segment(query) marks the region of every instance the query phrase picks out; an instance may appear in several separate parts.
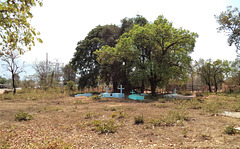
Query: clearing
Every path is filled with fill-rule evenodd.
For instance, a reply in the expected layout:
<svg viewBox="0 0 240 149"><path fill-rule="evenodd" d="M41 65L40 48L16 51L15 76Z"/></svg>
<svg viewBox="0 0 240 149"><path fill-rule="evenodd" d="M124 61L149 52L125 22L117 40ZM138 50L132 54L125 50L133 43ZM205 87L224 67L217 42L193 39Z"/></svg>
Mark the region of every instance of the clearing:
<svg viewBox="0 0 240 149"><path fill-rule="evenodd" d="M236 148L240 146L240 134L229 135L225 133L226 127L232 125L240 127L240 119L224 116L218 113L222 111L234 111L232 106L240 103L235 97L211 96L190 100L178 100L160 99L157 101L148 101L141 102L128 99L104 98L100 100L95 100L85 97L67 97L50 100L14 100L0 100L0 147L3 148L96 148L188 148ZM25 112L33 116L33 119L26 121L16 121L14 115L20 111ZM138 119L143 120L138 122L141 124L135 124Z"/></svg>

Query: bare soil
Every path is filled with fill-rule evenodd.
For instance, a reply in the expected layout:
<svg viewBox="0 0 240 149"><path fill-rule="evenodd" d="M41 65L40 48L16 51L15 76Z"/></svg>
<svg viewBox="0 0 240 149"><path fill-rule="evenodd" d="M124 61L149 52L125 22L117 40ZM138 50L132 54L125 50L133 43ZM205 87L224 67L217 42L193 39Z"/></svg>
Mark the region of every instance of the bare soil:
<svg viewBox="0 0 240 149"><path fill-rule="evenodd" d="M3 148L240 148L240 135L228 135L223 132L227 125L240 125L240 119L225 116L216 114L213 115L202 111L202 109L192 109L186 108L188 120L169 126L162 125L158 126L153 125L152 120L156 120L165 115L170 111L175 110L180 110L181 102L171 102L159 103L158 101L144 102L127 99L106 98L99 101L95 101L86 97L67 97L54 100L0 100L0 147ZM117 128L115 133L101 133L96 130L96 126L93 125L94 121L110 121L114 121L114 124ZM22 121L20 122L15 120L15 114L20 110L26 112L32 115L33 119L29 121ZM144 120L143 124L135 124L134 116L143 116ZM124 113L123 117L119 118L120 113Z"/></svg>

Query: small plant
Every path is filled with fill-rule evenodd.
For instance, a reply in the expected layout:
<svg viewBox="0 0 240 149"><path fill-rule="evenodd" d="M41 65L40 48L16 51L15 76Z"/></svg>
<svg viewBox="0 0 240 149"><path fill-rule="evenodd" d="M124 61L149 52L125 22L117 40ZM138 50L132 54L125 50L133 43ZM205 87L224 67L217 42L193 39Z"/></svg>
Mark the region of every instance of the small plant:
<svg viewBox="0 0 240 149"><path fill-rule="evenodd" d="M116 132L117 128L117 125L116 127L113 120L106 121L108 122L99 121L98 119L98 121L94 121L93 123L96 128L95 128L98 132L103 133L112 133Z"/></svg>
<svg viewBox="0 0 240 149"><path fill-rule="evenodd" d="M119 111L119 115L118 118L125 118L126 117L126 113L122 112L124 111Z"/></svg>
<svg viewBox="0 0 240 149"><path fill-rule="evenodd" d="M139 116L135 116L134 119L134 124L138 124L136 125L140 124L143 124L144 123L144 119L143 115Z"/></svg>
<svg viewBox="0 0 240 149"><path fill-rule="evenodd" d="M160 119L152 119L150 122L152 125L156 127L157 126L162 126L160 125L164 122Z"/></svg>
<svg viewBox="0 0 240 149"><path fill-rule="evenodd" d="M224 131L225 133L229 135L233 135L239 133L239 131L233 127L235 126L233 125L229 125L231 126L227 126Z"/></svg>
<svg viewBox="0 0 240 149"><path fill-rule="evenodd" d="M84 118L87 119L88 119L92 118L92 114L89 112L86 113Z"/></svg>
<svg viewBox="0 0 240 149"><path fill-rule="evenodd" d="M101 99L101 97L97 95L94 95L90 98L92 99L96 101L102 100Z"/></svg>
<svg viewBox="0 0 240 149"><path fill-rule="evenodd" d="M111 118L114 118L118 116L114 113L112 113Z"/></svg>
<svg viewBox="0 0 240 149"><path fill-rule="evenodd" d="M182 111L183 112L175 111L169 111L167 116L163 117L162 120L165 124L167 126L171 126L177 123L182 123L184 121L188 121L189 119L190 118L186 115L189 113Z"/></svg>
<svg viewBox="0 0 240 149"><path fill-rule="evenodd" d="M32 119L33 117L33 116L25 112L21 111L19 111L19 112L15 114L15 120L18 121L27 121Z"/></svg>

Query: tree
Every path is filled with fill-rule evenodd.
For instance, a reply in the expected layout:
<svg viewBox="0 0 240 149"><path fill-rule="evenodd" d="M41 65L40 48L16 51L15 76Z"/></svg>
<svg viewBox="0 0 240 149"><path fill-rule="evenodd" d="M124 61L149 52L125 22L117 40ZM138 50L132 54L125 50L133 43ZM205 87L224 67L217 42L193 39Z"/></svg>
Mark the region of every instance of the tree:
<svg viewBox="0 0 240 149"><path fill-rule="evenodd" d="M213 92L211 86L214 85L215 89L214 91L217 92L218 90L218 88L223 82L226 78L228 74L231 70L230 66L228 61L224 61L220 60L213 61L210 59L206 60L200 59L197 63L196 61L197 72L201 77L203 83L207 85L208 87L209 92Z"/></svg>
<svg viewBox="0 0 240 149"><path fill-rule="evenodd" d="M239 52L240 48L240 13L238 9L239 8L232 8L232 6L228 6L227 9L227 11L221 12L219 16L215 16L220 26L218 29L219 31L223 31L227 33L228 35L228 40L229 46L232 46L233 43L236 47L236 51L239 56L238 50Z"/></svg>
<svg viewBox="0 0 240 149"><path fill-rule="evenodd" d="M13 94L17 93L16 92L16 86L15 82L16 84L15 80L18 76L19 74L23 72L23 66L24 68L23 64L22 67L20 67L18 62L19 54L13 53L15 52L9 52L11 53L7 55L3 55L2 57L2 61L6 63L2 65L6 68L7 72L8 70L11 74L12 84L13 90Z"/></svg>
<svg viewBox="0 0 240 149"><path fill-rule="evenodd" d="M155 95L155 91L157 86L164 86L172 78L182 78L186 77L185 68L189 66L191 58L188 54L192 52L195 45L195 38L199 37L196 33L192 33L187 30L174 28L170 22L162 16L159 16L156 21L152 24L147 24L144 26L134 25L133 29L128 32L123 34L114 49L108 46L104 46L101 50L97 50L95 53L99 56L98 61L101 63L111 63L116 60L130 67L128 76L129 76L132 84L134 85L140 82L148 81L151 86L152 94Z"/></svg>
<svg viewBox="0 0 240 149"><path fill-rule="evenodd" d="M35 70L37 78L38 78L39 84L41 86L54 86L58 85L61 80L62 74L62 64L56 60L57 61L50 62L52 61L48 62L44 61L36 62L33 64L33 69Z"/></svg>
<svg viewBox="0 0 240 149"><path fill-rule="evenodd" d="M10 54L11 56L11 51L18 50L20 54L24 53L24 48L22 47L25 47L31 51L31 47L35 45L35 37L41 44L42 40L37 36L41 34L38 32L31 26L30 21L33 16L30 10L34 5L35 7L38 3L41 7L42 5L42 0L3 0L5 1L0 1L0 41L1 39L0 47L1 45L0 53L0 57L1 55Z"/></svg>
<svg viewBox="0 0 240 149"><path fill-rule="evenodd" d="M71 81L75 82L76 78L76 70L75 72L69 64L68 64L64 66L62 70L63 72L63 81L64 85L67 85L67 82Z"/></svg>
<svg viewBox="0 0 240 149"><path fill-rule="evenodd" d="M96 59L97 59L97 55L94 54L95 51L101 49L103 45L115 46L120 35L120 28L115 25L110 25L100 26L100 25L95 28L89 32L88 36L83 40L78 42L74 56L71 61L70 64L77 73L80 74L80 78L78 83L79 85L78 87L82 89L85 87L94 87L98 84L97 80L101 70L100 66Z"/></svg>

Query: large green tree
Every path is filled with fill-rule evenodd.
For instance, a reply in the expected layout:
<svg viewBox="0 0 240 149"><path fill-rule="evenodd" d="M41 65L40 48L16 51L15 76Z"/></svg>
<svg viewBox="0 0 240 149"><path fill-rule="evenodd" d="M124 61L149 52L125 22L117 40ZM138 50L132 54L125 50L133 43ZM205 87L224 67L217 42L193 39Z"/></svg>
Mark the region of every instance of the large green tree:
<svg viewBox="0 0 240 149"><path fill-rule="evenodd" d="M107 46L103 47L102 49L95 52L99 57L98 60L101 63L111 63L117 60L127 66L131 68L127 73L130 78L131 83L134 85L140 82L144 83L144 81L148 81L151 87L152 93L154 95L157 86L164 86L172 77L182 78L186 77L185 68L189 66L191 59L192 58L188 55L192 52L195 45L195 40L198 36L197 34L181 28L179 29L174 28L172 24L166 19L160 15L154 23L143 26L138 25L134 25L133 29L126 33L122 35L118 44L114 48Z"/></svg>
<svg viewBox="0 0 240 149"><path fill-rule="evenodd" d="M30 10L34 5L35 7L38 3L41 7L42 5L42 0L2 0L4 1L0 1L0 56L6 54L11 54L11 51L17 50L20 54L24 53L24 49L26 48L30 50L31 50L31 47L35 45L35 40L36 38L39 42L43 41L37 36L41 33L38 32L31 26L30 21L33 16Z"/></svg>
<svg viewBox="0 0 240 149"><path fill-rule="evenodd" d="M219 31L223 31L227 33L228 35L228 42L230 46L233 44L236 46L236 50L237 54L239 54L238 52L240 49L240 12L238 8L232 8L232 6L229 6L226 11L220 13L220 15L216 16L215 16L220 26L218 29Z"/></svg>
<svg viewBox="0 0 240 149"><path fill-rule="evenodd" d="M100 25L95 28L89 32L88 36L83 40L78 42L74 56L71 61L70 63L73 68L80 74L79 84L79 88L89 87L93 87L97 85L97 80L100 74L100 66L96 59L97 59L97 55L93 53L97 50L101 50L102 46L107 45L113 47L114 47L120 35L120 29L118 26L114 25L110 25L100 26ZM108 70L107 72L102 71L102 73L107 74Z"/></svg>

